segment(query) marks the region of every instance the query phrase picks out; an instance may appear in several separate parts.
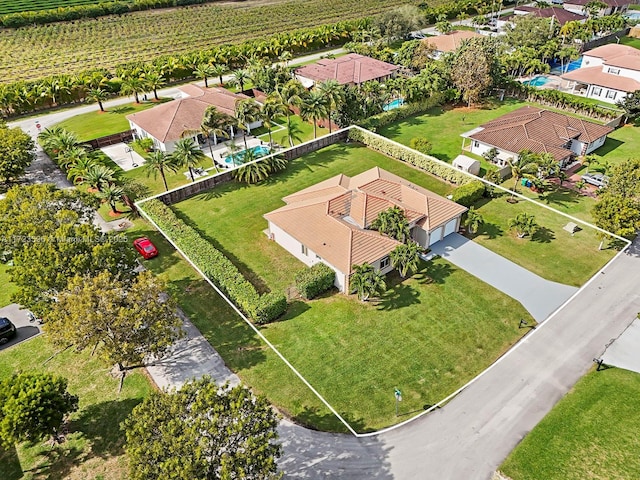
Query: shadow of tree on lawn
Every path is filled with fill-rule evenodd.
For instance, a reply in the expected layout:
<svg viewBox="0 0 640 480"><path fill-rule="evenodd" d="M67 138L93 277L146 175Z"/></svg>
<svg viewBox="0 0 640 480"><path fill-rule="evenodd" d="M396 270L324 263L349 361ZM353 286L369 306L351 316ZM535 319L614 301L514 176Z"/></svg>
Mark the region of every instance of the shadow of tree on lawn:
<svg viewBox="0 0 640 480"><path fill-rule="evenodd" d="M377 309L381 311L390 311L420 303L419 296L419 292L418 292L408 284L399 283L386 291L379 299Z"/></svg>
<svg viewBox="0 0 640 480"><path fill-rule="evenodd" d="M549 243L556 238L554 231L549 229L545 227L538 227L538 229L532 234L531 239L532 241L540 243Z"/></svg>

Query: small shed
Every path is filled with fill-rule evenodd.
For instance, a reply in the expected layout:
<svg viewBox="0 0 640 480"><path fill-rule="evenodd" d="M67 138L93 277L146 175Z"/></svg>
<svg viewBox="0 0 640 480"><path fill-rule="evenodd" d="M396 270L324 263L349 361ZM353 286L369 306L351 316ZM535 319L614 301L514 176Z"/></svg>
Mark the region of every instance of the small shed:
<svg viewBox="0 0 640 480"><path fill-rule="evenodd" d="M480 162L464 155L458 155L452 162L453 167L472 174L477 176L480 172Z"/></svg>

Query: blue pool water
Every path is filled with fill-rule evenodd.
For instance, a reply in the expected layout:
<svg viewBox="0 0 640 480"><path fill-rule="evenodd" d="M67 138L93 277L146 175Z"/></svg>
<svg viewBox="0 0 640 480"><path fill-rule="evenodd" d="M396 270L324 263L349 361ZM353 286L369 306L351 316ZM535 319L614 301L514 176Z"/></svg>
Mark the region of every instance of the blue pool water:
<svg viewBox="0 0 640 480"><path fill-rule="evenodd" d="M530 86L537 87L545 85L549 80L546 77L542 76L536 76L530 80L524 81L523 83Z"/></svg>
<svg viewBox="0 0 640 480"><path fill-rule="evenodd" d="M237 165L244 163L244 159L246 155L247 150L243 150L233 155L233 160L230 155L224 158L224 162L228 165L233 165L234 163ZM263 146L257 146L250 149L255 153L256 158L262 157L270 153L270 148Z"/></svg>
<svg viewBox="0 0 640 480"><path fill-rule="evenodd" d="M581 67L582 61L582 56L580 58L569 63L564 65L564 70L562 69L562 65L559 63L555 63L551 65L552 67L550 73L556 75L560 75L564 73L570 72L577 69Z"/></svg>
<svg viewBox="0 0 640 480"><path fill-rule="evenodd" d="M624 17L634 21L640 21L640 11L629 11L624 14Z"/></svg>
<svg viewBox="0 0 640 480"><path fill-rule="evenodd" d="M404 100L400 98L396 99L389 103L383 106L383 111L387 111L398 108L404 104Z"/></svg>

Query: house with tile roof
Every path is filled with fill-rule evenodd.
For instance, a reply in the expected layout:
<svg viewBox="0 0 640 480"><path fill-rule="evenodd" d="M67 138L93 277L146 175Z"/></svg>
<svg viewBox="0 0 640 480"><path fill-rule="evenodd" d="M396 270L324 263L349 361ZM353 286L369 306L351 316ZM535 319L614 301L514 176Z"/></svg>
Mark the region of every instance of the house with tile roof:
<svg viewBox="0 0 640 480"><path fill-rule="evenodd" d="M513 19L519 16L526 15L535 16L541 18L547 18L552 19L554 23L561 26L570 21L584 22L587 18L587 16L582 14L567 10L561 7L557 6L544 7L544 8L529 6L518 6L513 9L513 14L500 18L497 23L497 27L501 30L505 28L507 24L514 24Z"/></svg>
<svg viewBox="0 0 640 480"><path fill-rule="evenodd" d="M636 90L640 90L640 50L629 46L617 44L606 44L583 53L582 62L580 68L562 75L561 78L567 82L566 88L573 93L611 103L617 102Z"/></svg>
<svg viewBox="0 0 640 480"><path fill-rule="evenodd" d="M335 80L342 85L359 85L368 81L376 80L381 82L394 76L401 67L369 57L353 53L352 53L333 59L321 59L314 63L297 68L293 71L295 76L306 88L310 88L314 85L330 79Z"/></svg>
<svg viewBox="0 0 640 480"><path fill-rule="evenodd" d="M214 105L219 112L235 117L237 101L250 98L246 95L231 92L223 88L202 88L193 84L180 87L183 97L137 113L131 114L126 117L136 138L151 138L156 149L169 153L173 152L175 142L185 137L185 132L192 132L199 131L206 109ZM249 130L260 126L262 122L258 120L249 125ZM197 142L200 134L192 133L187 135ZM230 136L233 137L235 133L234 128L230 127Z"/></svg>
<svg viewBox="0 0 640 480"><path fill-rule="evenodd" d="M617 13L625 13L628 9L629 5L636 3L636 0L600 0L605 6L596 14L599 16L611 15ZM593 0L565 0L563 3L563 8L571 12L584 15L588 14L586 7Z"/></svg>
<svg viewBox="0 0 640 480"><path fill-rule="evenodd" d="M493 148L497 148L498 154L494 162L502 167L507 165L508 161L517 159L518 153L525 149L537 154L550 153L563 168L572 161L573 157L590 153L604 144L607 136L613 128L578 118L530 106L525 106L491 121L463 134L463 150L467 148L471 153L481 155ZM469 146L465 147L466 139L471 141Z"/></svg>
<svg viewBox="0 0 640 480"><path fill-rule="evenodd" d="M468 209L378 167L375 167L352 177L341 174L282 198L286 205L264 215L268 223L268 236L306 265L311 266L319 262L325 263L336 272L335 286L342 292L349 292L349 279L354 265L366 262L384 274L392 270L389 254L400 242L368 228L381 212L396 206L402 209L409 223L412 239L425 248L459 229L461 215Z"/></svg>
<svg viewBox="0 0 640 480"><path fill-rule="evenodd" d="M457 50L463 42L471 38L477 38L483 36L472 31L464 30L455 30L445 34L429 37L423 39L422 42L427 44L433 51L432 58L437 59L443 54Z"/></svg>

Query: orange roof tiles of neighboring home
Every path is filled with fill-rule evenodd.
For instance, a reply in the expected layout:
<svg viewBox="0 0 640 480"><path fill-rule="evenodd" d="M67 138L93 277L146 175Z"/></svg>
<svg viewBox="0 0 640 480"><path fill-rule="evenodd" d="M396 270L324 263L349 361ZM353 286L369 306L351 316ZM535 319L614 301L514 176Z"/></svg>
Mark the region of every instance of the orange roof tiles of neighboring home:
<svg viewBox="0 0 640 480"><path fill-rule="evenodd" d="M236 94L222 88L214 88L204 89L194 85L187 85L179 88L190 97L178 99L165 103L144 111L129 115L126 118L134 123L163 143L180 139L186 131L192 131L199 130L205 112L208 107L213 105L221 112L232 116L235 115L235 104L238 100L250 98L243 94Z"/></svg>
<svg viewBox="0 0 640 480"><path fill-rule="evenodd" d="M626 92L633 92L640 89L640 82L630 78L603 72L601 66L587 67L578 69L562 75L561 78L589 85L595 85Z"/></svg>
<svg viewBox="0 0 640 480"><path fill-rule="evenodd" d="M283 198L287 205L264 215L266 219L286 232L342 272L350 273L352 265L376 261L389 253L400 242L366 229L380 212L396 205L403 209L410 223L416 222L431 230L457 217L468 209L462 206L377 167L352 177L341 174Z"/></svg>
<svg viewBox="0 0 640 480"><path fill-rule="evenodd" d="M636 3L636 0L600 0L609 7L619 7ZM593 1L594 0L565 0L564 4L571 5L579 5L584 6Z"/></svg>
<svg viewBox="0 0 640 480"><path fill-rule="evenodd" d="M600 58L606 60L610 58L626 55L636 56L640 56L640 50L630 46L617 44L606 44L587 51L582 54L588 56Z"/></svg>
<svg viewBox="0 0 640 480"><path fill-rule="evenodd" d="M549 7L543 8L524 6L519 6L514 11L526 12L526 14L530 14L542 18L550 18L554 17L560 26L570 21L578 21L585 20L587 17L583 15L577 14L560 7ZM520 15L515 14L504 18L510 20Z"/></svg>
<svg viewBox="0 0 640 480"><path fill-rule="evenodd" d="M462 42L471 38L482 37L482 35L472 31L462 30L456 30L447 34L430 37L423 39L422 41L433 47L435 51L446 52L454 51L459 48Z"/></svg>
<svg viewBox="0 0 640 480"><path fill-rule="evenodd" d="M494 120L481 125L482 129L469 135L470 138L509 152L517 153L523 150L529 150L535 153L551 153L558 162L571 155L572 151L565 147L569 140L576 139L583 142L590 143L611 132L612 128L577 118L534 107L526 106L504 115Z"/></svg>
<svg viewBox="0 0 640 480"><path fill-rule="evenodd" d="M401 67L362 55L351 53L335 59L322 59L312 64L306 65L295 69L295 74L301 77L307 78L316 82L320 82L331 79L335 80L344 85L349 84L360 84L367 81L379 79L390 75L397 71Z"/></svg>

